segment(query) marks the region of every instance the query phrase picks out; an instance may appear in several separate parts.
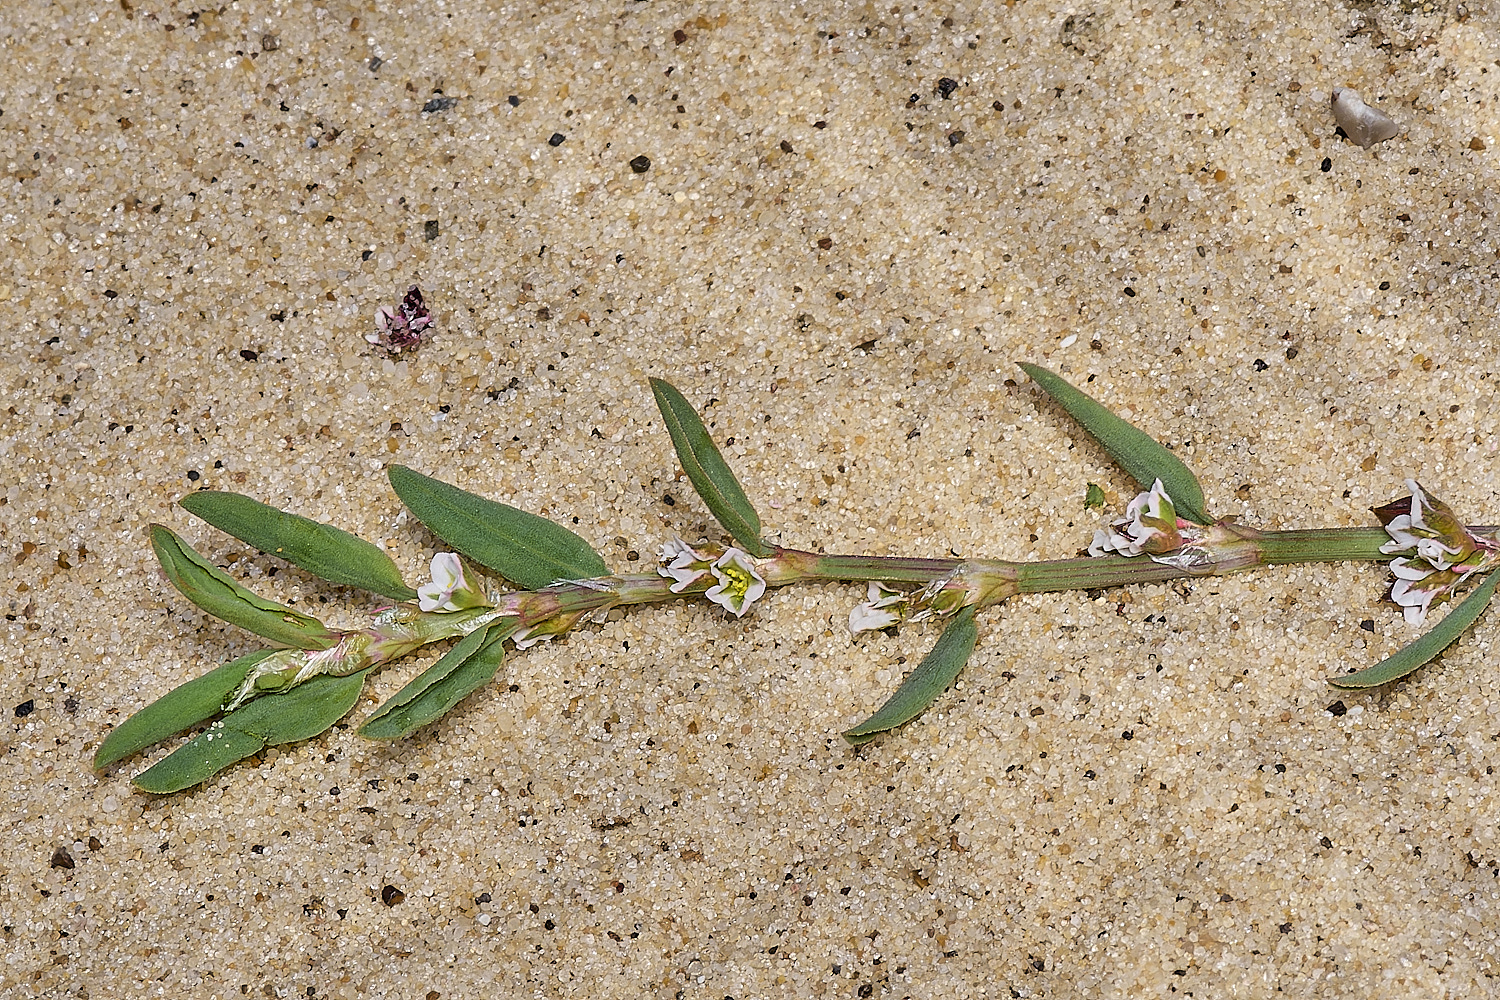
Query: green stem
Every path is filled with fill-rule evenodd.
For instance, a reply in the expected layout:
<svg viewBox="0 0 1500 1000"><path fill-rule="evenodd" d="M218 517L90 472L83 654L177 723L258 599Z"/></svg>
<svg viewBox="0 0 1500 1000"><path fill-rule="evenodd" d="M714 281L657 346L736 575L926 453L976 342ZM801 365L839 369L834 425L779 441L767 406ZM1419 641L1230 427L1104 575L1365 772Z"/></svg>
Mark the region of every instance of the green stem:
<svg viewBox="0 0 1500 1000"><path fill-rule="evenodd" d="M1193 575L1183 570L1154 562L1144 556L1132 558L1112 556L1098 558L1090 557L1019 564L1018 592L1022 594L1043 593L1082 589L1092 589L1164 581Z"/></svg>
<svg viewBox="0 0 1500 1000"><path fill-rule="evenodd" d="M948 575L957 569L966 560L899 557L829 555L779 547L774 554L774 561L787 572L795 575L777 583L805 581L869 581L923 583Z"/></svg>
<svg viewBox="0 0 1500 1000"><path fill-rule="evenodd" d="M1389 534L1381 527L1364 528L1309 529L1265 532L1260 533L1257 539L1261 545L1263 565L1274 565L1317 562L1360 561L1364 560L1387 561L1392 556L1381 553L1380 548L1391 541Z"/></svg>

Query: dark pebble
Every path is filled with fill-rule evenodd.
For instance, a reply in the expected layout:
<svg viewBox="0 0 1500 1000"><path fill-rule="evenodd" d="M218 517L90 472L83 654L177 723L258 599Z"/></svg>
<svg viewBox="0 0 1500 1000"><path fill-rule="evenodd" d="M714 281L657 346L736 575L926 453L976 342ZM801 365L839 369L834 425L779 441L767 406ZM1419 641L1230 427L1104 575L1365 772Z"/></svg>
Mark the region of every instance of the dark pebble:
<svg viewBox="0 0 1500 1000"><path fill-rule="evenodd" d="M23 718L33 713L35 707L33 698L14 706L14 714L16 718Z"/></svg>
<svg viewBox="0 0 1500 1000"><path fill-rule="evenodd" d="M548 140L549 146L556 147L562 145L566 140L566 136L560 133L553 133L551 137Z"/></svg>
<svg viewBox="0 0 1500 1000"><path fill-rule="evenodd" d="M957 130L949 134L948 139L950 146L955 146L964 141L966 132L962 130Z"/></svg>
<svg viewBox="0 0 1500 1000"><path fill-rule="evenodd" d="M637 174L642 174L648 171L651 165L651 161L649 157L643 154L635 157L629 161L629 165L632 171Z"/></svg>
<svg viewBox="0 0 1500 1000"><path fill-rule="evenodd" d="M59 847L52 854L49 864L51 868L58 869L58 868L70 870L74 869L75 865L74 859L66 849Z"/></svg>
<svg viewBox="0 0 1500 1000"><path fill-rule="evenodd" d="M369 70L373 72L378 70L383 64L384 60L380 57L376 56L372 56L367 65Z"/></svg>
<svg viewBox="0 0 1500 1000"><path fill-rule="evenodd" d="M1326 711L1330 714L1336 717L1344 716L1347 712L1347 708L1342 700L1338 700L1327 707Z"/></svg>
<svg viewBox="0 0 1500 1000"><path fill-rule="evenodd" d="M507 97L507 103L513 107L518 107L522 100L516 95L511 95Z"/></svg>
<svg viewBox="0 0 1500 1000"><path fill-rule="evenodd" d="M423 105L422 110L425 113L441 112L452 108L457 105L459 99L455 97L435 97L430 99Z"/></svg>
<svg viewBox="0 0 1500 1000"><path fill-rule="evenodd" d="M384 905L388 907L392 907L405 901L405 895L403 891L392 885L386 884L381 891L381 899Z"/></svg>
<svg viewBox="0 0 1500 1000"><path fill-rule="evenodd" d="M439 220L426 220L424 223L424 239L429 242L437 239L440 232Z"/></svg>
<svg viewBox="0 0 1500 1000"><path fill-rule="evenodd" d="M952 78L944 77L939 80L937 84L937 91L944 100L951 99L951 95L959 86L958 82Z"/></svg>

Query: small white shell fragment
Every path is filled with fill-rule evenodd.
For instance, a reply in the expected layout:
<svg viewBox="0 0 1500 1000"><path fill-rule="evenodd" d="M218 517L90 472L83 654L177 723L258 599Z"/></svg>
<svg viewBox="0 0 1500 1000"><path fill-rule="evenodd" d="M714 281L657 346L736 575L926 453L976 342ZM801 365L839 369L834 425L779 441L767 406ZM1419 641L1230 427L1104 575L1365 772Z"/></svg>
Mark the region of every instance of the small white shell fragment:
<svg viewBox="0 0 1500 1000"><path fill-rule="evenodd" d="M1334 87L1331 94L1332 109L1336 122L1350 139L1365 149L1376 143L1390 139L1398 134L1399 127L1395 121L1379 109L1366 103L1358 92L1348 88Z"/></svg>

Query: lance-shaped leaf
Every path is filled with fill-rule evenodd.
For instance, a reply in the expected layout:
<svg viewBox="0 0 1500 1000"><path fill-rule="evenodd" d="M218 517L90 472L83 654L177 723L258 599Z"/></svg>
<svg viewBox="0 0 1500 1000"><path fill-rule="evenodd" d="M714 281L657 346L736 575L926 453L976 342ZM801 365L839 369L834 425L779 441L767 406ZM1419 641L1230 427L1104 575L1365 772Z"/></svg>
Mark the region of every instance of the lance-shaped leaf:
<svg viewBox="0 0 1500 1000"><path fill-rule="evenodd" d="M235 659L175 688L112 729L96 752L93 763L94 769L101 769L220 713L226 697L237 688L250 668L275 651L263 650Z"/></svg>
<svg viewBox="0 0 1500 1000"><path fill-rule="evenodd" d="M461 553L526 589L537 590L559 580L592 578L609 575L603 559L578 535L547 519L495 501L491 501L396 464L387 470L392 487L408 508L430 530Z"/></svg>
<svg viewBox="0 0 1500 1000"><path fill-rule="evenodd" d="M153 524L151 528L151 542L162 568L175 587L192 602L211 614L279 644L290 647L317 650L328 649L337 642L337 636L316 619L260 597L241 587L225 573L207 561L182 539L164 526Z"/></svg>
<svg viewBox="0 0 1500 1000"><path fill-rule="evenodd" d="M1436 625L1421 637L1374 666L1346 675L1329 678L1329 683L1336 687L1351 689L1375 687L1406 676L1434 658L1476 620L1492 600L1500 581L1500 569L1490 574L1472 593L1456 606Z"/></svg>
<svg viewBox="0 0 1500 1000"><path fill-rule="evenodd" d="M851 745L858 746L868 742L880 733L908 722L927 708L956 678L974 649L977 639L973 606L960 610L944 631L931 651L903 682L885 704L863 722L842 734Z"/></svg>
<svg viewBox="0 0 1500 1000"><path fill-rule="evenodd" d="M492 679L503 661L503 642L516 628L516 619L506 618L470 633L435 663L380 707L360 728L359 734L368 738L385 740L401 738L444 715L466 696Z"/></svg>
<svg viewBox="0 0 1500 1000"><path fill-rule="evenodd" d="M767 558L774 551L761 540L761 521L695 410L675 387L662 379L652 378L650 384L680 462L693 487L715 518L746 552L758 558Z"/></svg>
<svg viewBox="0 0 1500 1000"><path fill-rule="evenodd" d="M404 583L392 559L375 545L337 528L283 511L234 492L203 491L183 497L179 505L207 522L267 554L278 556L325 580L374 592L398 601L412 601L418 594Z"/></svg>
<svg viewBox="0 0 1500 1000"><path fill-rule="evenodd" d="M1200 524L1212 524L1212 519L1207 514L1202 488L1194 475L1181 460L1143 431L1117 416L1100 403L1048 370L1032 364L1020 363L1020 367L1082 426L1144 490L1150 490L1156 479L1160 479L1179 516Z"/></svg>
<svg viewBox="0 0 1500 1000"><path fill-rule="evenodd" d="M201 783L227 767L270 746L308 739L327 730L355 705L370 669L341 677L327 675L314 678L286 693L263 696L228 714L173 753L132 779L133 784L145 791L160 794L172 793Z"/></svg>

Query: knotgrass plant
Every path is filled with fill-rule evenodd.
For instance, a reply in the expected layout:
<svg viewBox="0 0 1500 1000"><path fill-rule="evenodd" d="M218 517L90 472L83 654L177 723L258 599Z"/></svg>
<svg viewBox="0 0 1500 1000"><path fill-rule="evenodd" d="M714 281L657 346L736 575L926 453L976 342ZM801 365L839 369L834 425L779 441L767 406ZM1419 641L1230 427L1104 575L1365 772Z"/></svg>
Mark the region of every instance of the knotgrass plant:
<svg viewBox="0 0 1500 1000"><path fill-rule="evenodd" d="M878 711L842 734L855 747L916 717L954 681L978 642L978 615L1011 596L1219 575L1273 564L1392 559L1392 596L1414 625L1467 584L1480 585L1430 632L1374 667L1329 679L1336 687L1361 688L1390 683L1432 659L1480 615L1500 584L1500 548L1494 528L1466 528L1449 509L1409 480L1412 495L1373 511L1384 527L1262 531L1210 515L1196 476L1165 447L1047 369L1023 363L1026 372L1146 490L1129 503L1124 517L1095 532L1089 557L1037 562L831 555L787 548L763 539L760 518L688 400L665 380L650 384L685 474L733 543L667 541L656 573L616 575L582 538L547 519L483 498L399 465L388 469L391 486L414 516L454 550L432 558L432 581L413 590L380 548L339 530L232 493L202 491L181 499L184 509L250 545L337 584L361 588L397 601L360 630L344 632L245 590L163 525L151 526L152 545L167 577L185 597L209 613L267 639L276 646L231 661L171 691L112 730L97 751L93 766L101 769L186 730L210 723L187 742L132 779L145 792L168 793L188 788L267 747L321 734L352 709L370 672L436 642L459 640L363 722L358 733L371 739L397 740L434 721L492 679L503 663L505 643L520 651L621 606L703 597L742 617L770 587L829 581L866 582L868 597L849 614L852 633L933 619L947 620L936 644ZM461 556L522 589L488 591Z"/></svg>

